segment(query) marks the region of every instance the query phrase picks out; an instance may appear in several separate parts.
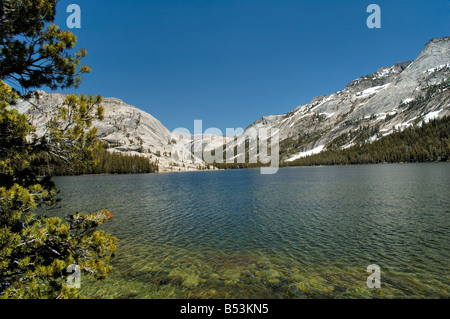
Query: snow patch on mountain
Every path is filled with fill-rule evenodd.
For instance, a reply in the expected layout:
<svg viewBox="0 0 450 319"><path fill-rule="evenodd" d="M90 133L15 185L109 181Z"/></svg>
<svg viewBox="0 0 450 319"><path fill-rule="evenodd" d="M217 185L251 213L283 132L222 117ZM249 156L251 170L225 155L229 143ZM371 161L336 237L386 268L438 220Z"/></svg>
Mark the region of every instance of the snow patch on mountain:
<svg viewBox="0 0 450 319"><path fill-rule="evenodd" d="M293 156L286 160L287 161L293 161L300 158L312 155L317 154L323 151L325 146L326 145L320 145L310 150L301 152Z"/></svg>
<svg viewBox="0 0 450 319"><path fill-rule="evenodd" d="M357 92L356 94L356 98L365 98L380 92L381 91L387 88L390 84L390 83L383 85L369 88L361 92Z"/></svg>

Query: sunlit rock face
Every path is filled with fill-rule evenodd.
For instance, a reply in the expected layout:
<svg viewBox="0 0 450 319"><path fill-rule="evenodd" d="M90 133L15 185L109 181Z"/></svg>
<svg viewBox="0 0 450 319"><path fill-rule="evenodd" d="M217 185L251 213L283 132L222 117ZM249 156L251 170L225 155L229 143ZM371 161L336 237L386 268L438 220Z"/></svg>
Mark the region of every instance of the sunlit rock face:
<svg viewBox="0 0 450 319"><path fill-rule="evenodd" d="M307 104L299 106L286 114L265 116L252 123L243 133L233 137L225 137L213 135L194 136L188 133L172 133L159 121L151 115L116 98L105 98L102 103L105 111L104 119L93 123L98 130L98 137L110 145L109 151L133 153L148 157L150 161L159 164L159 172L195 170L213 168L202 159L202 151L209 152L213 150L226 154L223 147L236 158L240 155L238 150L248 150L256 147L257 143L245 143L246 139L256 139L259 130L265 129L269 138L273 128L279 129L280 160L289 161L323 151L330 147L348 148L357 142L371 142L398 130L450 114L450 107L448 84L450 76L450 37L431 39L414 61L400 62L392 66L381 67L375 73L358 78L351 82L343 89L332 94L315 97ZM65 101L66 94L37 91L32 99L20 101L15 107L21 112L29 114L37 130L38 135L45 131L45 123ZM375 132L370 136L365 136L364 141L360 140L362 135L357 133L362 130Z"/></svg>

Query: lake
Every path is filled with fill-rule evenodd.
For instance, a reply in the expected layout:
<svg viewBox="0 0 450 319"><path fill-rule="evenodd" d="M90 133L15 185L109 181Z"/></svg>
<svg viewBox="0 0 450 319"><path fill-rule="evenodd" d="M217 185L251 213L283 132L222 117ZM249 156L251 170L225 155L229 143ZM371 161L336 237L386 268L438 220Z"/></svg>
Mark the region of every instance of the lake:
<svg viewBox="0 0 450 319"><path fill-rule="evenodd" d="M116 217L101 227L120 239L113 264L114 270L106 280L96 281L83 274L80 288L86 296L103 298L450 298L449 250L450 218L450 163L426 163L421 164L397 164L284 168L273 175L261 175L259 169L132 175L54 177L62 199L61 209L46 211L47 215L63 216L81 211L91 214L106 207ZM373 264L380 266L381 288L368 288L367 283L367 267Z"/></svg>

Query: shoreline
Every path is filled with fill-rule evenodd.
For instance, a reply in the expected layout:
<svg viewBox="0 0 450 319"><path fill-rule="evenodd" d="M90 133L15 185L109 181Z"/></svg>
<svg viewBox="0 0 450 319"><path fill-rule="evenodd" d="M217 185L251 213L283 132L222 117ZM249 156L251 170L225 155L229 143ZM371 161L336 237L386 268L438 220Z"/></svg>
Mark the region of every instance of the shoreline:
<svg viewBox="0 0 450 319"><path fill-rule="evenodd" d="M68 175L54 175L50 177L66 177L89 176L108 176L131 175L142 175L165 174L178 173L205 172L226 171L249 170L256 170L262 167L252 167L250 168L230 168L222 169L224 168L197 170L168 171L159 172L145 173L132 173L114 174L106 173L90 174ZM322 167L331 167L354 166L384 165L409 164L428 164L445 163L449 163L450 161L430 161L428 162L395 162L391 163L387 162L381 163L374 163L342 164L318 165L305 165L301 166L287 165L280 165L277 169L294 168Z"/></svg>

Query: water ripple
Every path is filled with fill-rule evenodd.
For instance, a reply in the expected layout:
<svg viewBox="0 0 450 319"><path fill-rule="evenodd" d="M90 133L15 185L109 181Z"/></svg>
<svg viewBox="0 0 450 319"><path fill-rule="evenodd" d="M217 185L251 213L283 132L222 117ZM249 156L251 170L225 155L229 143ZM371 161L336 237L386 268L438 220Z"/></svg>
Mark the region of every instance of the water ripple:
<svg viewBox="0 0 450 319"><path fill-rule="evenodd" d="M447 177L450 164L435 164L294 168L281 169L273 176L261 176L258 170L251 170L117 176L62 177L54 179L61 190L63 207L56 214L63 215L77 211L91 212L104 208L111 210L116 217L103 228L120 238L113 276L102 284L93 282L85 289L93 296L156 298L179 297L218 298L287 298L412 297L449 297L449 253L450 213L449 208L450 181ZM366 267L373 262L381 266L385 290L376 292L365 289Z"/></svg>

